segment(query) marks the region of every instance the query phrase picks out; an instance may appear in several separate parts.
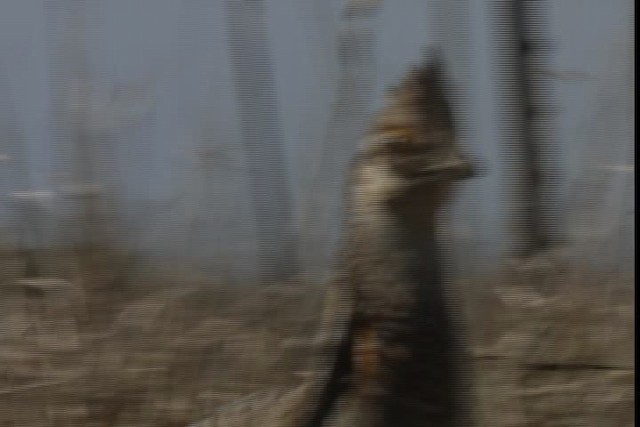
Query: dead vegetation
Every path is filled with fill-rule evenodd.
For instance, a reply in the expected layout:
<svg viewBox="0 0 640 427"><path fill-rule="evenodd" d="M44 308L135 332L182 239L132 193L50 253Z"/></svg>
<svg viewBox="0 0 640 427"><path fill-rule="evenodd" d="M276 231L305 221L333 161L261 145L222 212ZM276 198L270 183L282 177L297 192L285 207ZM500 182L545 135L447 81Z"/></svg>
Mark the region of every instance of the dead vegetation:
<svg viewBox="0 0 640 427"><path fill-rule="evenodd" d="M231 287L177 268L143 269L125 261L128 257L106 252L83 265L68 254L40 254L44 267L41 278L21 278L23 260L14 253L3 253L0 274L0 426L137 426L184 426L207 417L216 409L256 391L290 390L307 376L315 355L311 343L317 329L322 301L322 290L298 283L264 287ZM633 284L615 276L544 270L540 271L516 271L500 282L472 281L459 283L466 296L474 348L477 417L481 426L633 426L634 383Z"/></svg>

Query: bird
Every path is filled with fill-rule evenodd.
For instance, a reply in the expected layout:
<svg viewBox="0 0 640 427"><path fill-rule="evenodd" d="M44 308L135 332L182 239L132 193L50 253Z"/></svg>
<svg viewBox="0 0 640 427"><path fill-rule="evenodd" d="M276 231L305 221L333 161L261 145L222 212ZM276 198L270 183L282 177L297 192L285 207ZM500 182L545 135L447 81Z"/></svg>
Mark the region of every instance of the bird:
<svg viewBox="0 0 640 427"><path fill-rule="evenodd" d="M373 118L349 167L345 193L345 218L342 246L336 255L334 278L329 282L320 335L323 343L320 365L311 380L293 389L276 389L258 392L223 406L212 417L189 427L407 427L454 426L463 408L457 396L461 384L455 367L458 345L444 294L436 238L436 215L451 197L456 181L472 177L476 171L471 161L461 153L457 143L453 115L446 94L445 68L440 54L434 53L424 63L411 68L400 84L390 90L383 108Z"/></svg>
<svg viewBox="0 0 640 427"><path fill-rule="evenodd" d="M372 427L453 426L460 408L457 395L460 382L457 376L455 362L458 345L443 289L436 237L436 215L451 197L456 181L472 177L475 171L471 161L462 154L456 139L454 119L448 99L444 65L441 54L432 51L431 56L422 64L412 67L400 84L390 90L383 108L373 119L349 170L345 204L346 208L345 232L338 258L336 278L330 287L334 300L343 298L342 310L327 306L329 317L338 316L331 326L332 353L324 358L326 368L320 370L312 390L311 409L300 425L304 427L330 426L342 401L357 402L350 406L361 412L350 425Z"/></svg>

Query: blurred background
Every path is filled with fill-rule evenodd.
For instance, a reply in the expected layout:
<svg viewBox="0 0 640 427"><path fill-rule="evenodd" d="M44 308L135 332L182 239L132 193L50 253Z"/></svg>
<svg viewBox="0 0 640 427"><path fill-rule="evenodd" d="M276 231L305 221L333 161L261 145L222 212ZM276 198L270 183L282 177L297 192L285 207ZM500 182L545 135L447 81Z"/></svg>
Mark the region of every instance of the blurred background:
<svg viewBox="0 0 640 427"><path fill-rule="evenodd" d="M308 376L317 350L312 344L341 231L344 174L370 116L381 104L385 89L399 81L411 65L420 62L428 45L444 50L460 143L481 166L484 174L461 185L452 204L443 213L441 226L448 276L467 321L475 371L475 417L485 426L633 426L634 206L634 4L629 0L461 1L283 0L3 0L0 4L0 426L183 426L208 416L214 409L255 391L294 386Z"/></svg>

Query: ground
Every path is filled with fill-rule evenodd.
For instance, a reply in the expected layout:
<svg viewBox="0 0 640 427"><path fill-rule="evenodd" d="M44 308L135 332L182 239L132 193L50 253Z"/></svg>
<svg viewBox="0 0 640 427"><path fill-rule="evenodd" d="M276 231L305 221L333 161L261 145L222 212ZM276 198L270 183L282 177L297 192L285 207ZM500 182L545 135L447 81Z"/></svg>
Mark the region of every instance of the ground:
<svg viewBox="0 0 640 427"><path fill-rule="evenodd" d="M32 427L47 426L74 426L155 427L184 426L207 417L216 409L256 391L289 390L302 383L309 374L317 352L312 342L320 319L323 288L296 283L260 287L224 284L174 267L161 271L123 267L122 257L108 257L106 261L62 268L72 264L63 256L46 257L49 266L38 279L22 279L22 259L5 252L0 270L0 426ZM564 426L631 427L634 422L634 283L618 275L535 268L504 273L493 280L467 279L456 282L472 345L475 393L474 407L479 426Z"/></svg>

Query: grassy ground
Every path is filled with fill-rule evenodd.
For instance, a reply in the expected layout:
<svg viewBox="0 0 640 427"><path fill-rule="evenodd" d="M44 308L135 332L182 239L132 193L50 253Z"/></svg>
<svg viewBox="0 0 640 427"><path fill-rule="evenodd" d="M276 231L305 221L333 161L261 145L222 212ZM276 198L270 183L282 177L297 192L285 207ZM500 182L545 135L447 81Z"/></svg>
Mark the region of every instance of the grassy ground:
<svg viewBox="0 0 640 427"><path fill-rule="evenodd" d="M213 409L254 391L298 385L308 373L315 354L307 344L317 330L322 300L322 290L298 283L260 288L227 286L173 267L160 271L133 269L124 255L104 254L79 262L67 254L41 255L42 279L22 279L23 263L15 254L4 254L0 274L0 426L38 427L43 426L183 426L207 416ZM461 282L474 350L477 417L481 426L633 426L633 285L609 274L598 276L557 271L540 273L519 271L493 283Z"/></svg>

